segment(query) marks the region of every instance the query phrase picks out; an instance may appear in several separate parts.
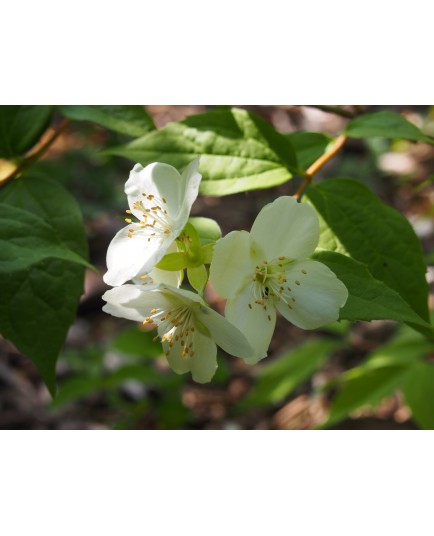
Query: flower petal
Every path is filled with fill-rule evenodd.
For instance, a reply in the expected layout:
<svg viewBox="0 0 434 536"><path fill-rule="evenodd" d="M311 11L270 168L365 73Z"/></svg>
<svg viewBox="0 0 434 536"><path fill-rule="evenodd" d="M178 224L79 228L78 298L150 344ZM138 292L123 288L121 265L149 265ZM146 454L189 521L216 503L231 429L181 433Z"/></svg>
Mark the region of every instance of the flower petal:
<svg viewBox="0 0 434 536"><path fill-rule="evenodd" d="M179 173L174 167L167 164L157 162L148 165L144 168L139 164L135 165L125 185L125 192L128 198L130 209L137 218L141 219L141 214L134 209L134 202L143 200L143 194L155 196L161 200L165 200L167 204L167 208L169 215L173 220L179 211L183 200L184 188L184 184Z"/></svg>
<svg viewBox="0 0 434 536"><path fill-rule="evenodd" d="M235 297L228 300L226 305L225 314L226 318L244 334L249 344L254 349L254 355L250 358L244 360L248 363L252 364L256 363L267 355L268 348L273 334L276 320L276 313L273 305L267 305L265 310L263 305L255 303L251 296L250 289L246 289Z"/></svg>
<svg viewBox="0 0 434 536"><path fill-rule="evenodd" d="M214 250L213 257L210 268L210 279L216 292L223 297L228 298L237 294L253 277L255 273L255 265L257 261L257 256L261 256L252 246L249 233L245 231L233 231L217 241Z"/></svg>
<svg viewBox="0 0 434 536"><path fill-rule="evenodd" d="M155 267L149 272L145 273L140 270L137 276L132 281L136 284L145 286L146 290L152 290L162 285L166 285L177 288L180 286L183 278L183 271L172 271L162 270ZM179 251L175 241L167 248L166 253L173 253Z"/></svg>
<svg viewBox="0 0 434 536"><path fill-rule="evenodd" d="M193 357L188 357L193 380L199 383L205 383L210 382L217 369L217 349L216 345L210 337L204 335L197 331L194 333L194 351L195 353Z"/></svg>
<svg viewBox="0 0 434 536"><path fill-rule="evenodd" d="M210 337L203 334L196 330L191 340L193 344L191 349L187 354L183 356L185 346L181 345L181 341L173 339L170 344L167 340L163 341L163 347L170 366L175 373L182 374L191 371L193 380L199 383L206 383L210 381L214 375L217 368L217 361L216 357L217 351L216 345Z"/></svg>
<svg viewBox="0 0 434 536"><path fill-rule="evenodd" d="M318 261L308 260L295 263L285 273L287 284L291 291L290 295L295 301L289 300L291 308L282 301L275 301L276 306L281 314L290 322L303 329L314 329L337 320L339 316L339 309L344 306L348 296L348 292L345 286L328 267Z"/></svg>
<svg viewBox="0 0 434 536"><path fill-rule="evenodd" d="M219 347L229 354L235 356L240 357L246 360L253 358L255 352L248 342L244 334L226 319L215 311L210 308L202 305L197 315L198 320L206 327Z"/></svg>
<svg viewBox="0 0 434 536"><path fill-rule="evenodd" d="M181 352L185 349L181 345L179 340L177 341L173 340L170 344L165 339L162 343L165 354L169 364L171 368L175 373L179 374L183 374L190 371L190 365L189 356L183 356ZM162 332L160 335L163 336Z"/></svg>
<svg viewBox="0 0 434 536"><path fill-rule="evenodd" d="M183 183L182 198L182 202L179 207L179 211L175 218L180 226L182 222L181 230L187 222L191 208L198 195L200 183L203 176L199 172L200 156L191 162L185 169L181 175L181 182Z"/></svg>
<svg viewBox="0 0 434 536"><path fill-rule="evenodd" d="M144 275L133 278L133 283L138 285L142 285L148 290L152 290L158 288L162 285L165 286L167 285L176 288L180 286L183 276L183 272L179 271L173 271L161 270L157 268L153 268L149 273Z"/></svg>
<svg viewBox="0 0 434 536"><path fill-rule="evenodd" d="M103 278L108 285L114 286L118 286L134 278L138 273L142 274L148 272L159 262L173 242L173 237L168 235L166 238L150 240L140 232L135 232L129 237L130 229L136 227L133 225L129 225L119 231L112 240L109 246L106 259L107 271Z"/></svg>
<svg viewBox="0 0 434 536"><path fill-rule="evenodd" d="M103 306L103 311L114 316L135 321L142 321L149 315L152 309L167 309L171 307L172 303L164 294L157 290L147 291L137 285L128 284L113 288L104 293L102 297L107 303Z"/></svg>
<svg viewBox="0 0 434 536"><path fill-rule="evenodd" d="M319 225L318 218L313 208L309 205L297 202L292 196L282 196L264 207L258 215L251 229L251 236L262 248L268 261L284 256L292 260L299 260L304 259L312 254L319 241Z"/></svg>

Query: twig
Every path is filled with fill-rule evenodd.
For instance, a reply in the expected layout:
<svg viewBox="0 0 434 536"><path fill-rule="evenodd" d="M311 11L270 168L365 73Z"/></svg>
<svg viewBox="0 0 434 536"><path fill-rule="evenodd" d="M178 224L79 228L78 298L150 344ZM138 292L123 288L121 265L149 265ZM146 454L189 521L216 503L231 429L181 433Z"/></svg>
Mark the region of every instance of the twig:
<svg viewBox="0 0 434 536"><path fill-rule="evenodd" d="M341 135L336 138L335 142L326 153L325 153L319 158L308 168L302 182L294 196L295 199L300 199L305 189L310 183L314 175L335 155L336 155L346 142L347 138L345 135Z"/></svg>
<svg viewBox="0 0 434 536"><path fill-rule="evenodd" d="M305 105L308 107L315 108L327 113L331 113L347 118L351 119L355 117L357 114L337 106L317 105Z"/></svg>
<svg viewBox="0 0 434 536"><path fill-rule="evenodd" d="M70 124L70 119L64 119L57 129L56 129L43 145L34 153L30 155L22 161L18 167L9 175L7 177L0 181L0 186L4 185L19 175L36 161L40 159L41 157L55 141L60 135Z"/></svg>

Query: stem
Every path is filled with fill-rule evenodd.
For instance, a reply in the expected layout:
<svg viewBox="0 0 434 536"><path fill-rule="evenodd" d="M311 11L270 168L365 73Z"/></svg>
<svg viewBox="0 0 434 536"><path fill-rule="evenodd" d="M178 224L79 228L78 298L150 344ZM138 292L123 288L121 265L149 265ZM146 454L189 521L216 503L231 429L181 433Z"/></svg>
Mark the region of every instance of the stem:
<svg viewBox="0 0 434 536"><path fill-rule="evenodd" d="M56 140L64 130L68 127L70 123L70 119L64 119L57 129L56 129L43 145L34 153L29 156L23 160L17 168L9 175L4 179L0 181L0 186L4 185L19 175L25 170L42 157L42 156L48 149Z"/></svg>
<svg viewBox="0 0 434 536"><path fill-rule="evenodd" d="M342 117L351 119L355 117L357 114L337 106L317 105L306 105L306 106L320 110L327 113L332 113L338 115Z"/></svg>
<svg viewBox="0 0 434 536"><path fill-rule="evenodd" d="M300 199L305 189L310 183L313 177L332 157L336 155L346 142L347 138L345 135L341 135L336 138L334 143L326 153L325 153L312 164L307 170L302 182L294 196L295 199Z"/></svg>

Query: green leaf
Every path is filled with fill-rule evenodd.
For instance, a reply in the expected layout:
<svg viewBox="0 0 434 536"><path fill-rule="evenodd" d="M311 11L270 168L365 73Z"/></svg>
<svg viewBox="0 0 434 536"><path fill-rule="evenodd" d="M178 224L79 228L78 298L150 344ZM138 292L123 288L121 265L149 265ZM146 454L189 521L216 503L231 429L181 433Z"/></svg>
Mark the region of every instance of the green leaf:
<svg viewBox="0 0 434 536"><path fill-rule="evenodd" d="M327 265L345 285L350 293L345 305L340 311L340 319L355 321L360 320L367 321L383 319L387 319L417 324L428 329L434 334L431 325L421 318L399 294L384 283L374 278L365 265L351 258L336 252L322 251L314 253L314 259Z"/></svg>
<svg viewBox="0 0 434 536"><path fill-rule="evenodd" d="M30 106L26 105L18 106L8 106L4 105L0 107L0 158L13 158L24 154L37 142L49 124L52 116L53 106Z"/></svg>
<svg viewBox="0 0 434 536"><path fill-rule="evenodd" d="M396 138L417 141L422 141L434 143L434 139L427 136L413 124L408 121L401 115L391 111L382 111L373 113L362 115L351 120L346 127L345 134L350 137L357 138L383 137L388 138Z"/></svg>
<svg viewBox="0 0 434 536"><path fill-rule="evenodd" d="M165 374L151 367L149 363L147 365L143 364L134 364L121 367L105 378L104 387L108 389L112 389L117 387L126 381L131 380L135 380L147 384L155 385L161 387L165 386L172 381L172 374Z"/></svg>
<svg viewBox="0 0 434 536"><path fill-rule="evenodd" d="M152 119L146 110L144 106L136 105L79 105L67 106L59 106L60 112L66 117L73 120L82 121L89 121L111 130L133 137L139 137L144 135L155 128Z"/></svg>
<svg viewBox="0 0 434 536"><path fill-rule="evenodd" d="M365 264L375 279L383 282L389 287L399 293L422 319L429 322L428 305L428 285L425 277L426 267L420 242L407 219L392 208L385 205L364 185L351 179L331 179L309 189L308 196L322 220L321 235L319 247L344 253Z"/></svg>
<svg viewBox="0 0 434 536"><path fill-rule="evenodd" d="M276 360L265 366L259 374L257 382L244 400L240 402L239 410L244 410L255 407L273 405L279 403L285 398L301 383L310 377L314 371L318 369L327 359L330 353L341 343L324 339L316 339L318 340L308 341L276 359Z"/></svg>
<svg viewBox="0 0 434 536"><path fill-rule="evenodd" d="M52 407L57 408L86 397L98 392L110 391L116 389L129 380L134 380L146 384L155 385L159 387L164 387L171 381L171 376L162 373L148 366L141 364L135 365L127 365L119 368L110 374L94 376L72 378L62 382L58 394L52 403Z"/></svg>
<svg viewBox="0 0 434 536"><path fill-rule="evenodd" d="M322 133L312 132L305 132L300 131L286 134L286 136L293 146L296 154L299 168L306 171L318 158L324 154L329 146L333 142L333 138Z"/></svg>
<svg viewBox="0 0 434 536"><path fill-rule="evenodd" d="M114 148L105 152L122 156L145 165L156 161L168 163L179 169L183 168L195 158L201 156L200 170L203 176L200 190L202 194L220 196L254 189L267 188L281 184L290 179L297 165L295 152L289 140L261 118L244 110L235 108L231 110L217 110L189 117L183 121L169 124L162 129L151 133L124 146Z"/></svg>
<svg viewBox="0 0 434 536"><path fill-rule="evenodd" d="M58 408L73 402L75 402L101 390L104 388L104 378L99 376L95 377L78 377L69 379L62 382L60 386L59 391L56 396L52 401L51 406L53 408Z"/></svg>
<svg viewBox="0 0 434 536"><path fill-rule="evenodd" d="M28 175L11 182L0 190L0 293L2 297L0 304L0 332L16 345L18 349L34 361L51 392L55 392L55 364L69 327L74 319L79 299L83 291L84 267L89 265L84 259L87 255L87 246L80 211L76 202L56 181L42 176Z"/></svg>
<svg viewBox="0 0 434 536"><path fill-rule="evenodd" d="M397 389L402 389L409 384L412 389L411 379L415 377L413 371L420 368L421 361L433 348L432 343L407 328L400 328L391 341L372 352L359 367L351 369L329 383L329 387L341 383L341 389L333 401L330 409L329 418L323 426L329 426L339 421L355 410L367 405L374 407Z"/></svg>
<svg viewBox="0 0 434 536"><path fill-rule="evenodd" d="M434 430L434 364L426 362L418 362L411 368L411 372L407 377L403 386L403 390L406 402L411 407L413 419L421 428Z"/></svg>
<svg viewBox="0 0 434 536"><path fill-rule="evenodd" d="M209 243L216 242L222 236L222 232L220 227L216 221L210 218L202 217L191 217L188 221L196 230L198 234L200 239L201 245L205 245Z"/></svg>
<svg viewBox="0 0 434 536"><path fill-rule="evenodd" d="M134 326L120 332L111 343L111 349L122 353L129 354L146 358L156 358L163 354L162 345L158 342L154 341L155 333L144 331Z"/></svg>
<svg viewBox="0 0 434 536"><path fill-rule="evenodd" d="M402 365L393 366L368 369L361 367L350 371L351 377L346 380L345 383L331 404L328 420L321 427L328 427L343 419L350 413L364 406L370 406L374 407L380 403L385 397L391 395L402 383L405 377L409 372L408 366Z"/></svg>

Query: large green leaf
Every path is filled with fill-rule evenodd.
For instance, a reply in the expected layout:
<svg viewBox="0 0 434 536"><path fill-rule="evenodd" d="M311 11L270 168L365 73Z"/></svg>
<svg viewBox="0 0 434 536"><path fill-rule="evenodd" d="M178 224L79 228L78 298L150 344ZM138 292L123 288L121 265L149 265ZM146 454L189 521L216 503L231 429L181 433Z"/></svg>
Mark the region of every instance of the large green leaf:
<svg viewBox="0 0 434 536"><path fill-rule="evenodd" d="M325 249L338 251L344 253L365 264L373 276L401 295L421 318L429 323L428 304L428 285L425 277L426 267L420 242L407 219L392 208L385 205L364 185L351 179L332 179L311 187L308 191L309 199L315 207L322 220L320 246Z"/></svg>
<svg viewBox="0 0 434 536"><path fill-rule="evenodd" d="M394 366L370 369L351 369L351 377L347 378L343 386L333 401L330 408L328 419L323 426L330 426L343 419L350 413L364 406L376 407L385 397L390 395L401 385L405 378L409 373L409 368L403 364Z"/></svg>
<svg viewBox="0 0 434 536"><path fill-rule="evenodd" d="M414 409L416 421L424 427L431 427L433 422L432 414L428 413L432 410L434 375L434 366L422 361L433 349L433 344L414 332L410 332L407 328L401 328L391 341L369 354L361 365L346 372L329 384L333 386L337 383L342 386L331 404L328 420L322 426L329 426L343 419L350 413L364 406L376 407L386 396L390 395L397 389L403 389L407 403ZM416 416L418 412L419 420ZM425 373L426 377L422 378Z"/></svg>
<svg viewBox="0 0 434 536"><path fill-rule="evenodd" d="M21 155L28 151L39 139L42 134L49 124L52 114L53 106L30 106L26 105L12 106L2 105L0 108L0 158L13 158Z"/></svg>
<svg viewBox="0 0 434 536"><path fill-rule="evenodd" d="M347 287L349 294L348 300L340 312L340 319L355 321L360 320L367 321L383 319L387 319L416 324L426 329L428 333L434 334L431 325L421 318L399 294L384 283L374 278L365 265L351 258L336 252L326 251L321 251L314 254L313 258L327 265Z"/></svg>
<svg viewBox="0 0 434 536"><path fill-rule="evenodd" d="M299 167L303 170L307 170L318 158L324 154L329 146L333 142L333 138L322 133L314 132L307 132L300 131L287 134L286 135L293 146L296 154Z"/></svg>
<svg viewBox="0 0 434 536"><path fill-rule="evenodd" d="M417 141L422 141L434 143L434 139L427 136L419 129L399 114L391 111L382 111L374 113L365 114L355 118L348 123L345 132L347 136L355 138L368 138L375 137L396 138Z"/></svg>
<svg viewBox="0 0 434 536"><path fill-rule="evenodd" d="M240 403L240 409L244 410L254 407L271 405L279 403L285 398L301 383L310 377L314 371L318 369L326 360L332 351L340 344L336 341L323 339L308 341L276 359L276 360L265 366L259 374L257 382L244 400Z"/></svg>
<svg viewBox="0 0 434 536"><path fill-rule="evenodd" d="M60 112L66 117L73 120L83 121L90 121L111 130L133 137L138 137L142 136L155 128L152 119L146 110L144 106L136 105L64 105L59 107Z"/></svg>
<svg viewBox="0 0 434 536"><path fill-rule="evenodd" d="M58 354L63 344L69 327L73 321L80 296L83 290L84 268L88 263L84 260L87 256L87 246L80 211L75 201L56 181L42 176L29 175L13 181L0 190L0 293L2 297L0 304L0 331L16 345L18 349L34 361L51 392L55 392L55 365Z"/></svg>
<svg viewBox="0 0 434 536"><path fill-rule="evenodd" d="M261 118L244 110L235 108L231 110L217 110L189 117L183 121L169 124L160 130L155 131L124 146L111 149L108 153L123 156L143 165L156 161L165 162L179 169L183 168L197 156L201 156L200 170L203 176L200 190L203 194L220 196L250 190L275 186L289 180L297 165L295 153L290 141Z"/></svg>
<svg viewBox="0 0 434 536"><path fill-rule="evenodd" d="M413 366L403 386L403 390L406 402L411 408L414 421L421 427L425 429L434 429L434 365L431 363L420 361ZM431 350L434 351L434 346Z"/></svg>

